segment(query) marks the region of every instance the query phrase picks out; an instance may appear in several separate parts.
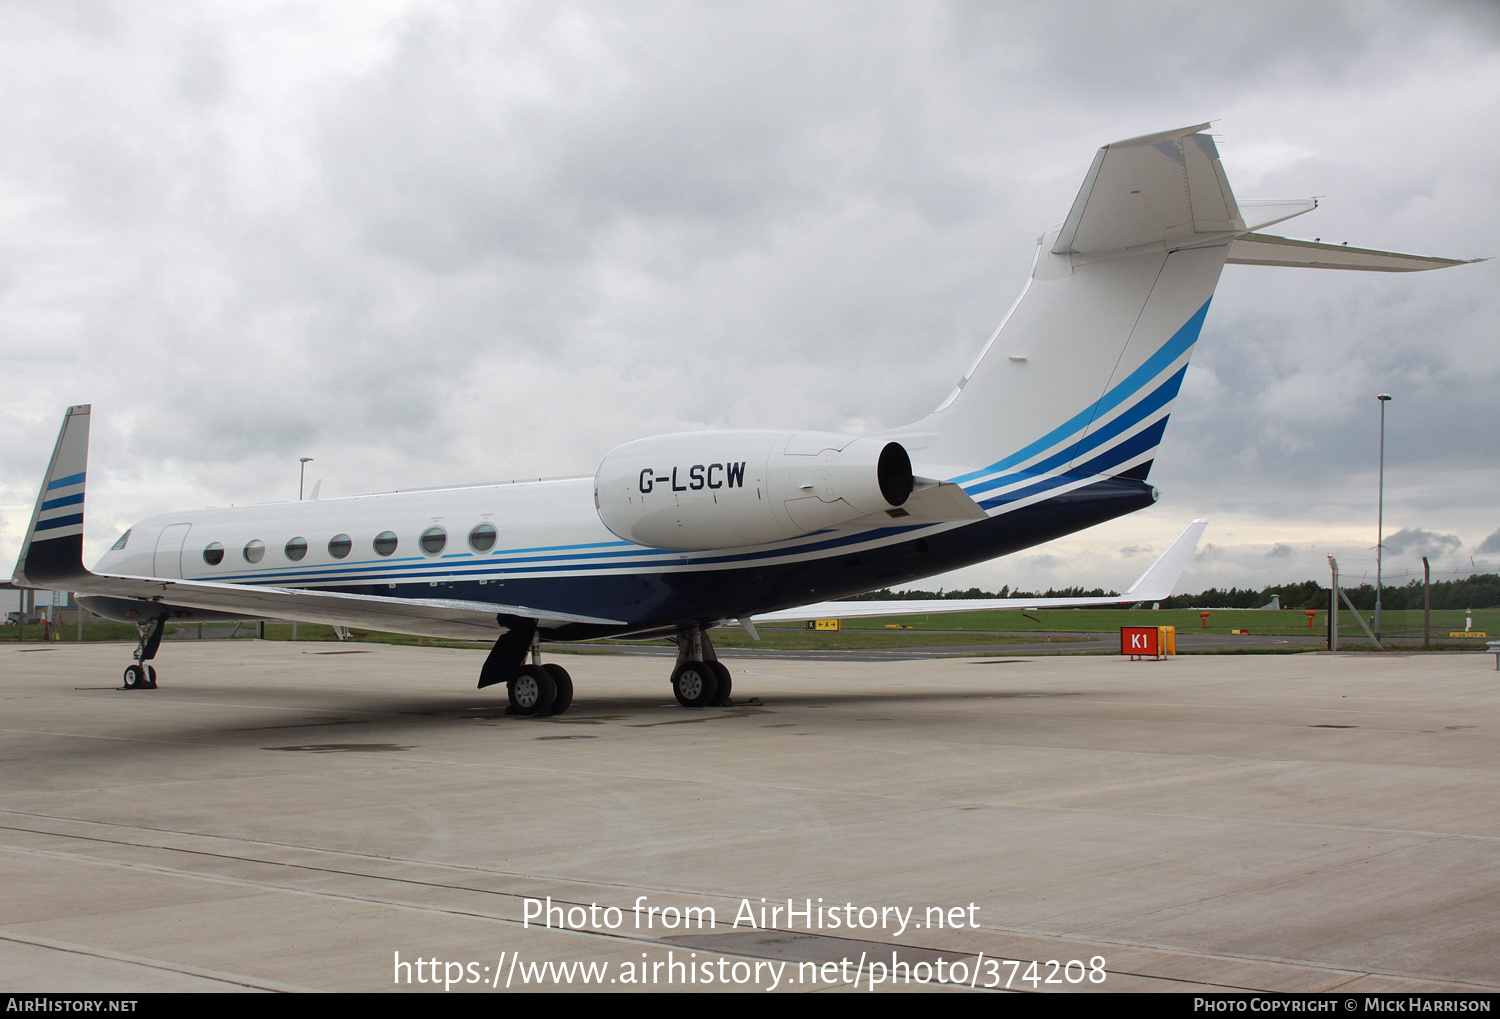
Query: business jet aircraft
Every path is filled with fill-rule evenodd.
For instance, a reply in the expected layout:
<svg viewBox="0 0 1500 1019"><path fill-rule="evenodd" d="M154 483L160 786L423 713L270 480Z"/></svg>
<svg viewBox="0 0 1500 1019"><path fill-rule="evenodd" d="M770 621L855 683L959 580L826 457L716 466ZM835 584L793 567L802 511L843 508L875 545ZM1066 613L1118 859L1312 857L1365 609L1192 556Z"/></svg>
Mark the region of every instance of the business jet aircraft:
<svg viewBox="0 0 1500 1019"><path fill-rule="evenodd" d="M1292 240L1255 231L1315 209L1315 200L1236 202L1204 124L1113 143L1099 150L1065 221L1040 237L1030 278L1022 294L951 394L933 413L911 425L863 437L795 430L690 432L642 439L609 451L594 476L164 514L138 522L89 571L81 561L89 406L69 408L15 572L16 585L71 590L96 614L137 622L141 637L125 686L155 687L153 659L168 620L293 619L447 637L495 639L478 686L506 683L512 710L551 715L567 710L574 690L566 670L540 661L539 639L670 636L679 644L673 691L686 707L727 703L732 683L708 636L715 625L819 618L1148 601L1168 597L1206 522L1194 521L1140 580L1119 598L832 603L827 600L902 583L1001 556L1151 505L1158 497L1147 476L1225 263L1406 271L1457 265L1459 261Z"/></svg>

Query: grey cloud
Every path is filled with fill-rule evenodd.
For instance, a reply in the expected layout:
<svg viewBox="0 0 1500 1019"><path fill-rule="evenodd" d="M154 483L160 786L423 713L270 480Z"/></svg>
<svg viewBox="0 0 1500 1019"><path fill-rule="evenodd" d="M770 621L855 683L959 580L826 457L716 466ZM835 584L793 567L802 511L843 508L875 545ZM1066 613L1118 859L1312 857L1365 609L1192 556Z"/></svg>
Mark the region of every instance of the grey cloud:
<svg viewBox="0 0 1500 1019"><path fill-rule="evenodd" d="M1476 549L1476 554L1487 554L1500 553L1500 529L1497 529L1482 541Z"/></svg>
<svg viewBox="0 0 1500 1019"><path fill-rule="evenodd" d="M1207 543L1199 546L1192 558L1195 563L1209 563L1226 558L1227 552L1219 546L1212 543Z"/></svg>
<svg viewBox="0 0 1500 1019"><path fill-rule="evenodd" d="M1445 555L1457 550L1463 543L1456 535L1435 533L1416 528L1403 528L1395 533L1384 537L1383 546L1389 551L1398 555Z"/></svg>

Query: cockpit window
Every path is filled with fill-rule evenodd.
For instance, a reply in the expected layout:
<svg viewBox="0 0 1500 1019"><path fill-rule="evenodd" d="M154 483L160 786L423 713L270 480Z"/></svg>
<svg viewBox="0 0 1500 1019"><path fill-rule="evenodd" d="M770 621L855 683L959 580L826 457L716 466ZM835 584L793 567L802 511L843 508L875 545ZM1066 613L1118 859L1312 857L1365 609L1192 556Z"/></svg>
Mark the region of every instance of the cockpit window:
<svg viewBox="0 0 1500 1019"><path fill-rule="evenodd" d="M111 547L111 550L123 550L131 534L131 530L127 529L117 540Z"/></svg>

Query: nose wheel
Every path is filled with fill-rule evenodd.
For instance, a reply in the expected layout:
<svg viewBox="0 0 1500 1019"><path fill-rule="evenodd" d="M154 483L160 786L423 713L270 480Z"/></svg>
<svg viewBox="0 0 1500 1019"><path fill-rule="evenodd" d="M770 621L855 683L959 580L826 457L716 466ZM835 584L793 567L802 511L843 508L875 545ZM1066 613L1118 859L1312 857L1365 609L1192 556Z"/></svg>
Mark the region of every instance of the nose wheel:
<svg viewBox="0 0 1500 1019"><path fill-rule="evenodd" d="M125 668L123 679L125 689L155 689L157 685L156 678L156 669L148 665L135 664Z"/></svg>

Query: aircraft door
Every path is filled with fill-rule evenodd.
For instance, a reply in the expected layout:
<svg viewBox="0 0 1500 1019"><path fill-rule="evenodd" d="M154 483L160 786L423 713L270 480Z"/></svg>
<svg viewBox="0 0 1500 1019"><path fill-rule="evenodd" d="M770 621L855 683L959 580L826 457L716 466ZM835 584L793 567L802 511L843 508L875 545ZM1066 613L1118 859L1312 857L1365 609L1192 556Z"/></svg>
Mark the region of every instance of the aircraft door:
<svg viewBox="0 0 1500 1019"><path fill-rule="evenodd" d="M188 522L166 526L159 535L155 548L153 564L153 577L178 579L182 577L181 553L191 526Z"/></svg>

